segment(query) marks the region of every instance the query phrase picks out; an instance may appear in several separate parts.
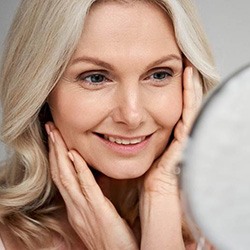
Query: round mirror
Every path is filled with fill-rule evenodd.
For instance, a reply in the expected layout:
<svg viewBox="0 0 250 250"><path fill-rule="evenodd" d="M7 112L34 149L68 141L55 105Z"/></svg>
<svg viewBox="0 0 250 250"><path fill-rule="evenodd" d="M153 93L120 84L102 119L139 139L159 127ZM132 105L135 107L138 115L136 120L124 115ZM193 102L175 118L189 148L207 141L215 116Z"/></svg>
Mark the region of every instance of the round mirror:
<svg viewBox="0 0 250 250"><path fill-rule="evenodd" d="M250 64L219 86L211 95L204 105L192 129L183 158L182 167L180 178L181 198L183 202L185 211L189 219L189 223L196 233L194 224L199 227L203 235L219 250L246 250L250 248Z"/></svg>

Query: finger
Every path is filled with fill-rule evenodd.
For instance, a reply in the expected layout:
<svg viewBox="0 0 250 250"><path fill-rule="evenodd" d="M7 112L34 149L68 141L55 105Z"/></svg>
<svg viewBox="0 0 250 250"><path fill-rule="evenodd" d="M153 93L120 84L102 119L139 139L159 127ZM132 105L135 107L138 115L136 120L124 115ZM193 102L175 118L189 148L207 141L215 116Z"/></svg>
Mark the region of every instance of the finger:
<svg viewBox="0 0 250 250"><path fill-rule="evenodd" d="M64 142L57 129L53 129L51 133L53 133L55 142L54 141L54 145L57 162L59 177L58 184L63 187L60 189L67 192L73 202L87 202L92 205L92 208L96 206L98 202L101 206L106 199L103 194L92 173L83 158L77 152L73 150L69 152L68 151Z"/></svg>
<svg viewBox="0 0 250 250"><path fill-rule="evenodd" d="M196 99L195 98L197 110L199 110L200 107L202 103L203 97L203 82L202 78L200 74L196 68L193 68L193 79L195 95Z"/></svg>
<svg viewBox="0 0 250 250"><path fill-rule="evenodd" d="M193 87L192 86L194 87L195 97L193 100L195 100L195 103L198 103L198 107L200 103L201 104L202 99L203 95L203 82L200 74L195 66L187 59L185 59L184 63L186 68L190 68L191 67L193 72L192 73L192 77L191 82L185 82L184 80L184 84L192 84L189 86Z"/></svg>
<svg viewBox="0 0 250 250"><path fill-rule="evenodd" d="M182 120L185 127L190 128L194 120L201 105L202 99L202 92L201 79L200 79L198 71L192 67L186 67L184 72L183 91L183 100L184 98L183 105L183 109Z"/></svg>
<svg viewBox="0 0 250 250"><path fill-rule="evenodd" d="M58 170L56 156L54 146L54 141L53 143L54 137L52 140L51 137L50 135L48 140L49 144L49 160L51 176L54 183L57 187L62 197L66 204L67 203L71 202L71 199L68 193L65 188L62 184L59 177L59 172ZM53 138L53 135L52 136Z"/></svg>
<svg viewBox="0 0 250 250"><path fill-rule="evenodd" d="M170 195L174 195L174 196L178 195L178 181L176 169L177 162L178 162L180 157L181 143L174 139L171 143L168 148L161 157L156 161L155 161L153 165L144 177L143 186L144 191L151 193L165 194Z"/></svg>
<svg viewBox="0 0 250 250"><path fill-rule="evenodd" d="M54 130L53 133L55 138L55 142L54 145L57 164L60 182L70 195L75 200L80 198L82 193L79 184L76 172L73 165L71 160L70 160L68 155L68 151L58 131Z"/></svg>
<svg viewBox="0 0 250 250"><path fill-rule="evenodd" d="M53 133L51 132L50 125L48 122L45 126L48 135L48 139L49 155L50 172L54 183L55 183L57 187L61 189L60 185L59 176L59 170L58 172L56 157L55 150L54 146L55 140Z"/></svg>
<svg viewBox="0 0 250 250"><path fill-rule="evenodd" d="M50 131L50 164L51 172L53 180L58 188L66 203L67 202L71 202L75 200L79 200L81 191L78 183L76 173L72 164L68 157L68 152L66 146L59 133L51 123L49 125L51 130Z"/></svg>
<svg viewBox="0 0 250 250"><path fill-rule="evenodd" d="M78 178L80 185L81 190L88 201L96 204L100 202L102 205L105 200L106 200L100 188L95 179L93 174L86 163L80 155L79 153L74 150L70 150L69 153L74 164L78 177Z"/></svg>
<svg viewBox="0 0 250 250"><path fill-rule="evenodd" d="M168 168L166 169L172 174L176 174L176 168L175 168L178 162L180 161L182 149L183 149L183 143L175 139L171 142L171 143L167 150L164 152L159 161L157 164L157 168L158 167Z"/></svg>

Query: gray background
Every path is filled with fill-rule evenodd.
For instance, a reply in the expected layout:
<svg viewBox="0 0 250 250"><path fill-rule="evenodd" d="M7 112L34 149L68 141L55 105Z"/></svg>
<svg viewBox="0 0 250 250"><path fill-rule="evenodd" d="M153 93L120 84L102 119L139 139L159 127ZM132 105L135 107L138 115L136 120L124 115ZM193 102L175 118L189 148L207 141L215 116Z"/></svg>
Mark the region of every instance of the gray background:
<svg viewBox="0 0 250 250"><path fill-rule="evenodd" d="M250 0L194 0L198 7L200 18L203 24L215 56L217 66L223 80L230 75L236 70L250 62L250 30L249 26L250 22ZM19 1L20 0L0 0L0 55L2 51L3 42ZM0 143L0 159L4 159L4 150L2 145Z"/></svg>

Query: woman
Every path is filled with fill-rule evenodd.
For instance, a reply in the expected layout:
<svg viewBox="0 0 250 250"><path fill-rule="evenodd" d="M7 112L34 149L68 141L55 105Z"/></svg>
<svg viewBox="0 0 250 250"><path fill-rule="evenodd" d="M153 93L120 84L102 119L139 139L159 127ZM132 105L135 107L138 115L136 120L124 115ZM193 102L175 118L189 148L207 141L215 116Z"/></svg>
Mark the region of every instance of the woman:
<svg viewBox="0 0 250 250"><path fill-rule="evenodd" d="M179 202L175 167L178 162L183 143L201 102L202 96L218 81L206 40L197 20L190 0L166 1L82 1L56 1L23 0L20 6L10 31L1 74L1 97L3 113L1 137L12 153L1 170L0 213L1 225L0 234L5 249L183 249L194 249L194 240L183 220Z"/></svg>

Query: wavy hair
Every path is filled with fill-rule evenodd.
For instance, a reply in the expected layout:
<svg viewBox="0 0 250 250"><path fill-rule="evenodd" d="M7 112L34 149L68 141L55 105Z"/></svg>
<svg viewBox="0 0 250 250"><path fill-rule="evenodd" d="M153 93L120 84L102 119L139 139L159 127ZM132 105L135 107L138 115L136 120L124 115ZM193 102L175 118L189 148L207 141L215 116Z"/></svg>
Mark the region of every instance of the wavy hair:
<svg viewBox="0 0 250 250"><path fill-rule="evenodd" d="M56 201L57 190L53 184L49 171L47 141L44 131L42 118L48 117L46 106L46 99L62 75L75 50L83 30L84 21L93 3L97 3L101 0L22 0L14 19L6 41L6 46L3 57L0 82L0 94L2 109L1 139L11 153L0 171L0 222L8 227L14 235L21 240L28 250L48 246L52 240L49 236L51 232L55 232L63 238L70 247L70 238L60 225L55 213L61 208ZM198 70L202 78L203 89L205 94L218 80L213 59L204 33L201 27L194 8L190 0L144 0L161 7L172 20L178 45L184 55ZM132 190L128 195L120 210L128 220L132 221L138 216L135 195L131 195ZM117 0L116 2L127 4L134 1L130 0ZM46 243L44 239L49 239Z"/></svg>

